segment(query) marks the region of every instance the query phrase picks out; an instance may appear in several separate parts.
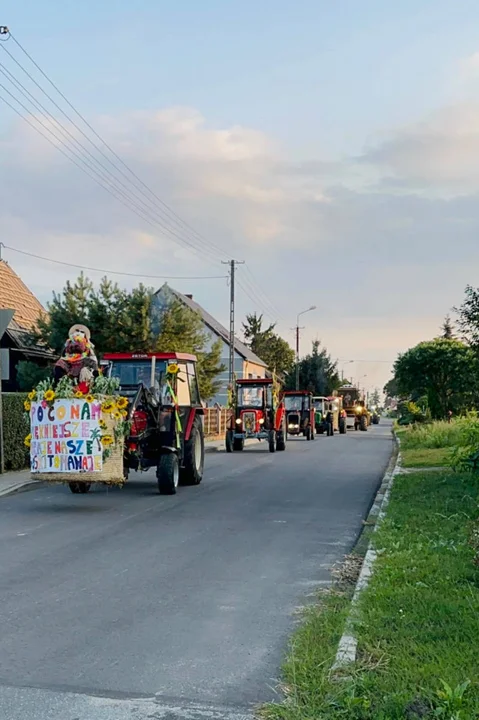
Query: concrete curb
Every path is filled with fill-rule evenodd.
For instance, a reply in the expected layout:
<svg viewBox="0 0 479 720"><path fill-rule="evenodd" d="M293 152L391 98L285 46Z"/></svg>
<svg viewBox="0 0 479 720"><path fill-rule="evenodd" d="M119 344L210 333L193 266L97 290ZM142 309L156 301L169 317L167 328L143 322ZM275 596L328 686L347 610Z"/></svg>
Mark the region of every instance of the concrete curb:
<svg viewBox="0 0 479 720"><path fill-rule="evenodd" d="M332 673L339 671L355 663L357 652L357 639L354 632L358 601L361 594L368 585L373 572L374 563L377 557L377 553L373 548L373 543L371 538L356 585L351 604L351 608L345 624L344 632L340 639L334 663L331 669ZM394 436L398 453L394 461L394 455L384 476L366 521L366 525L374 522L373 534L378 529L385 516L391 490L396 476L402 472L400 449L400 441L398 437Z"/></svg>

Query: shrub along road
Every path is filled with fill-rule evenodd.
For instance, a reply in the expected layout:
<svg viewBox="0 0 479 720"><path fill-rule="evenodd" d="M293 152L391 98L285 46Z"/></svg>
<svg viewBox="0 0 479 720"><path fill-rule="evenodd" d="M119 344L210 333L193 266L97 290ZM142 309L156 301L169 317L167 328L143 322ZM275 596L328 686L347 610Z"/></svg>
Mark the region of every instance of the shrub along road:
<svg viewBox="0 0 479 720"><path fill-rule="evenodd" d="M311 444L302 439L291 440L285 453L268 454L264 442L232 456L221 453L207 455L205 478L201 487L181 489L175 497L158 497L153 475L131 482L122 490L100 490L74 497L67 488L47 488L0 499L0 620L2 631L0 646L0 716L15 720L71 720L142 720L146 718L247 718L255 704L274 699L283 654L297 618L297 608L307 603L315 589L329 583L329 569L353 546L390 457L392 446L391 426L383 424L366 432L331 438L319 437Z"/></svg>

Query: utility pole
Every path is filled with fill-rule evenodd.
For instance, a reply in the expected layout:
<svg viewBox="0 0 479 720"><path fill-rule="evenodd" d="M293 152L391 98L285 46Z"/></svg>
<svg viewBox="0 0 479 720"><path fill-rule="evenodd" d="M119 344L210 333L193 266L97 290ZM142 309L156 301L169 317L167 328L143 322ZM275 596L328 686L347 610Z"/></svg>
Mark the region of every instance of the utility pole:
<svg viewBox="0 0 479 720"><path fill-rule="evenodd" d="M3 424L2 399L2 377L1 348L0 351L0 474L5 473L5 451L4 447ZM10 322L14 315L14 309L2 309L0 312L0 339L2 338L7 329Z"/></svg>
<svg viewBox="0 0 479 720"><path fill-rule="evenodd" d="M300 343L300 330L305 328L299 327L299 317L304 314L311 311L316 309L316 306L311 306L311 307L297 314L297 321L295 329L296 331L296 390L299 390L299 365Z"/></svg>
<svg viewBox="0 0 479 720"><path fill-rule="evenodd" d="M229 261L222 261L222 264L230 265L230 318L229 341L229 384L232 388L234 379L234 356L235 324L235 269L236 265L244 264L244 261L238 261L233 259Z"/></svg>

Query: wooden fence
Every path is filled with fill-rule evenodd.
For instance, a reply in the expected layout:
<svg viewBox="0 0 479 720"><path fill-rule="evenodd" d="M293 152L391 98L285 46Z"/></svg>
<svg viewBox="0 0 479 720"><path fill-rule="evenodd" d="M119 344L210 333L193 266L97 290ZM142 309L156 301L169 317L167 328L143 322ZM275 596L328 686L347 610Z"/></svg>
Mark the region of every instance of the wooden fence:
<svg viewBox="0 0 479 720"><path fill-rule="evenodd" d="M231 415L231 410L224 408L206 408L204 411L204 431L205 437L211 438L224 436L228 420Z"/></svg>

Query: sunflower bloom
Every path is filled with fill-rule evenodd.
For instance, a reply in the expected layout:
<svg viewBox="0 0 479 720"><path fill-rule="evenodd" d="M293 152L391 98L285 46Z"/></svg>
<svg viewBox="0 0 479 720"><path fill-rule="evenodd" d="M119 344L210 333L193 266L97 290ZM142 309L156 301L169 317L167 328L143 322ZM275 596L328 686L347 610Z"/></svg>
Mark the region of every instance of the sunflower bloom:
<svg viewBox="0 0 479 720"><path fill-rule="evenodd" d="M52 402L55 398L55 393L51 388L44 393L44 399L48 402Z"/></svg>
<svg viewBox="0 0 479 720"><path fill-rule="evenodd" d="M174 375L178 373L179 371L179 367L177 364L173 363L167 366L167 373L170 374Z"/></svg>
<svg viewBox="0 0 479 720"><path fill-rule="evenodd" d="M100 429L105 430L106 430L107 426L106 422L102 419L100 419L99 424Z"/></svg>
<svg viewBox="0 0 479 720"><path fill-rule="evenodd" d="M115 403L109 400L105 400L102 404L101 408L103 413L109 414L113 413L116 409L116 407Z"/></svg>
<svg viewBox="0 0 479 720"><path fill-rule="evenodd" d="M26 412L30 412L31 408L31 404L29 400L25 400L24 405L24 409Z"/></svg>
<svg viewBox="0 0 479 720"><path fill-rule="evenodd" d="M125 410L128 405L128 399L124 397L120 397L117 401L117 406L119 410Z"/></svg>
<svg viewBox="0 0 479 720"><path fill-rule="evenodd" d="M24 445L29 448L31 445L32 436L31 433L27 435L24 440Z"/></svg>
<svg viewBox="0 0 479 720"><path fill-rule="evenodd" d="M28 394L28 400L30 401L34 401L36 396L36 392L37 391L33 390Z"/></svg>
<svg viewBox="0 0 479 720"><path fill-rule="evenodd" d="M103 446L107 447L112 445L114 443L114 439L111 435L107 434L103 436L102 435L101 441Z"/></svg>
<svg viewBox="0 0 479 720"><path fill-rule="evenodd" d="M128 415L127 411L126 410L122 410L121 413L121 417L124 419L126 419Z"/></svg>
<svg viewBox="0 0 479 720"><path fill-rule="evenodd" d="M74 395L75 398L79 399L84 397L82 393L80 391L76 391Z"/></svg>
<svg viewBox="0 0 479 720"><path fill-rule="evenodd" d="M113 418L116 420L121 420L122 418L122 413L118 410L116 410L113 414Z"/></svg>
<svg viewBox="0 0 479 720"><path fill-rule="evenodd" d="M88 394L85 398L86 402L91 403L93 402L95 398L94 397L92 394Z"/></svg>

